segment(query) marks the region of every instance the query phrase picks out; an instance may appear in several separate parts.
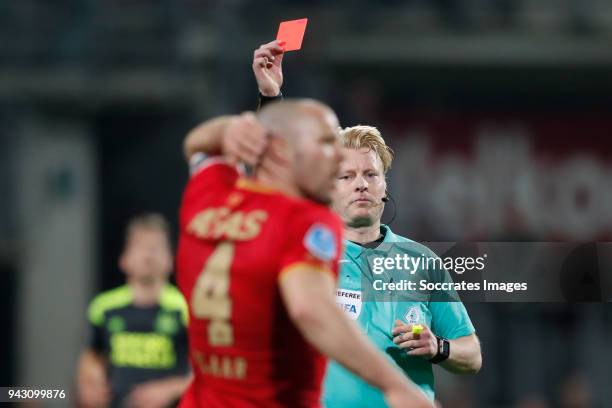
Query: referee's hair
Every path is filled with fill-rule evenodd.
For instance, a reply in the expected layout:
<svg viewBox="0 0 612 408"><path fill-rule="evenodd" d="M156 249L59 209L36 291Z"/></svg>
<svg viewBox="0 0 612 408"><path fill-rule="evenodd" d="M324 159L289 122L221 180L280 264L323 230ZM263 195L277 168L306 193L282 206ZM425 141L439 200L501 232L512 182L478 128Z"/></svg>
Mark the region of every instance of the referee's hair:
<svg viewBox="0 0 612 408"><path fill-rule="evenodd" d="M358 126L349 127L342 129L339 132L342 145L346 148L355 149L367 148L374 151L379 157L382 163L384 173L386 174L392 163L394 155L393 151L385 142L380 132L376 127L363 125L356 125Z"/></svg>

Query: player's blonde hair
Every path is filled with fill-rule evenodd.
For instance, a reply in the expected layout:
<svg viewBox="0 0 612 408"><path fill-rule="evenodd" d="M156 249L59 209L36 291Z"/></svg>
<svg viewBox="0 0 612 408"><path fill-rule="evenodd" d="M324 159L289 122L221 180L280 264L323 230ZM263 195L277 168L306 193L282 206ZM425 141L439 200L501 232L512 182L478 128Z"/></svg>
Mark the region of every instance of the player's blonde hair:
<svg viewBox="0 0 612 408"><path fill-rule="evenodd" d="M393 151L385 142L380 132L376 127L361 125L341 129L339 131L341 143L345 148L354 149L369 148L367 149L372 150L377 154L381 161L383 166L383 171L385 175L391 166L394 155Z"/></svg>

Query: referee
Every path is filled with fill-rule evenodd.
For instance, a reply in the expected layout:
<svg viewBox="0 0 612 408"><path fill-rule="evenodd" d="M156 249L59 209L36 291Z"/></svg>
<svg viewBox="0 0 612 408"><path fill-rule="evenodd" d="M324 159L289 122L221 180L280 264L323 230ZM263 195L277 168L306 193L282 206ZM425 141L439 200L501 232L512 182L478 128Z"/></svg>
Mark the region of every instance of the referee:
<svg viewBox="0 0 612 408"><path fill-rule="evenodd" d="M187 306L180 292L168 282L173 263L168 224L160 214L145 214L132 219L127 226L125 247L119 261L120 267L127 277L127 284L102 293L95 297L89 306L88 319L92 336L88 347L81 355L78 369L79 407L109 407L160 408L174 406L190 381L186 338Z"/></svg>
<svg viewBox="0 0 612 408"><path fill-rule="evenodd" d="M476 374L482 365L480 345L473 325L462 302L362 302L362 280L367 272L362 270L369 252L378 249L394 248L394 253L385 256L393 256L399 251L418 258L424 251L428 257L436 257L434 253L418 243L393 233L389 227L380 223L388 196L386 174L392 164L393 154L376 128L368 126L356 126L341 130L342 143L346 149L333 206L345 223L345 249L338 281L337 300L352 320L356 320L371 340L382 351L433 400L434 390L433 364L438 364L448 371L458 374ZM334 362L329 362L324 387L323 402L326 407L386 407L381 393ZM255 49L252 67L258 84L261 105L281 98L283 48L274 40ZM423 326L423 331L416 335L412 334L412 327L415 323ZM451 278L446 271L441 271L447 280Z"/></svg>

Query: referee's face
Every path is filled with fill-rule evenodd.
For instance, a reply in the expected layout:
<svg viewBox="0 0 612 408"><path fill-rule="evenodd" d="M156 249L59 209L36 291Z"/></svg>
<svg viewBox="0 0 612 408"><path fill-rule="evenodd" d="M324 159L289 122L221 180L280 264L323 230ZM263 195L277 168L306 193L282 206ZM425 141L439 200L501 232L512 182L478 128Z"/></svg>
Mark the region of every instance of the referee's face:
<svg viewBox="0 0 612 408"><path fill-rule="evenodd" d="M364 148L359 149L345 149L344 159L340 167L339 177L336 184L336 189L333 204L334 209L341 217L347 227L361 227L370 226L380 221L384 208L382 199L385 195L386 183L381 160L375 151Z"/></svg>

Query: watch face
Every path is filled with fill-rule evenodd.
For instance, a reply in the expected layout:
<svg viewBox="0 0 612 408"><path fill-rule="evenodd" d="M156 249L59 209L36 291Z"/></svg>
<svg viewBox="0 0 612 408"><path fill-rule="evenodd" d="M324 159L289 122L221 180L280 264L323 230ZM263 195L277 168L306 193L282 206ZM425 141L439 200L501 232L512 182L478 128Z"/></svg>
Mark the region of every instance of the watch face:
<svg viewBox="0 0 612 408"><path fill-rule="evenodd" d="M449 358L450 352L450 342L446 339L439 337L435 336L437 337L438 347L438 354L430 360L433 364L437 364Z"/></svg>
<svg viewBox="0 0 612 408"><path fill-rule="evenodd" d="M449 356L450 350L450 344L448 340L444 339L442 339L442 354L447 357Z"/></svg>

